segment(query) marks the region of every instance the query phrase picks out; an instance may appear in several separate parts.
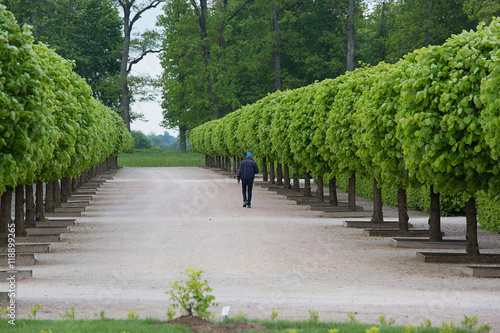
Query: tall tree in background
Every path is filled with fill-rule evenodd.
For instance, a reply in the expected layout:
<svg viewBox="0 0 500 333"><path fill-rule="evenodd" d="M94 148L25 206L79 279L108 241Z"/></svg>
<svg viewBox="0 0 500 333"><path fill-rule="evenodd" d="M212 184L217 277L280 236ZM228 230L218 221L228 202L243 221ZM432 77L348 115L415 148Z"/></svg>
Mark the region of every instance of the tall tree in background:
<svg viewBox="0 0 500 333"><path fill-rule="evenodd" d="M463 3L464 12L470 15L469 17L472 22L483 22L487 24L491 23L492 17L496 17L500 16L500 1L496 0L465 0Z"/></svg>
<svg viewBox="0 0 500 333"><path fill-rule="evenodd" d="M161 51L158 44L159 34L154 31L146 31L141 34L140 38L134 39L132 35L132 30L135 23L140 19L142 14L148 10L157 7L164 0L150 0L146 1L134 0L114 0L121 8L123 19L123 36L124 38L120 74L121 95L122 109L121 116L129 131L130 131L131 114L130 107L132 100L132 95L130 88L129 73L131 72L133 65L139 63L148 53L157 53ZM135 51L136 54L131 58L131 51Z"/></svg>
<svg viewBox="0 0 500 333"><path fill-rule="evenodd" d="M119 90L118 92L112 83L120 70L120 48L123 42L121 31L121 22L118 11L108 0L0 0L15 16L20 25L27 24L31 26L35 42L42 42L48 45L64 58L75 61L74 71L86 80L91 87L93 96L100 99L104 104L118 111L120 104Z"/></svg>

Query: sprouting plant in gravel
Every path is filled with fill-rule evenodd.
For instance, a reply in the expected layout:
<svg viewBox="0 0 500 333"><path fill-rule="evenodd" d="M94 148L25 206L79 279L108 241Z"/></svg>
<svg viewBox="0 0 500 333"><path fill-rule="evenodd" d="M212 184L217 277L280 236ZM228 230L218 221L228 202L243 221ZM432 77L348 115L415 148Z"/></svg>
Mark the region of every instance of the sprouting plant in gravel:
<svg viewBox="0 0 500 333"><path fill-rule="evenodd" d="M489 332L491 329L490 325L484 324L479 327L476 327L479 321L478 317L475 315L471 317L464 315L464 319L461 323L462 328L466 329L472 332L485 333Z"/></svg>
<svg viewBox="0 0 500 333"><path fill-rule="evenodd" d="M216 307L218 304L214 302L215 296L207 294L213 290L208 284L208 280L202 280L203 270L196 270L191 267L180 273L189 278L185 281L176 281L170 284L171 290L164 293L171 295L169 299L175 302L172 306L173 309L182 308L187 315L195 315L202 318L209 318L212 313L208 310L210 306Z"/></svg>
<svg viewBox="0 0 500 333"><path fill-rule="evenodd" d="M384 315L381 315L378 319L379 322L381 326L392 326L395 322L394 318L390 317L388 321L386 319Z"/></svg>
<svg viewBox="0 0 500 333"><path fill-rule="evenodd" d="M371 327L371 328L366 330L366 333L379 333L380 331L380 329L379 328L374 326L375 327Z"/></svg>
<svg viewBox="0 0 500 333"><path fill-rule="evenodd" d="M456 332L456 327L453 322L454 321L450 321L450 323L442 322L442 327L441 327L439 332L442 333L452 333Z"/></svg>
<svg viewBox="0 0 500 333"><path fill-rule="evenodd" d="M241 309L238 315L236 315L235 320L236 321L245 321L246 319L245 315L244 315L242 310Z"/></svg>
<svg viewBox="0 0 500 333"><path fill-rule="evenodd" d="M347 313L347 315L349 319L346 321L349 323L359 323L359 319L358 321L355 317L355 313L351 312Z"/></svg>
<svg viewBox="0 0 500 333"><path fill-rule="evenodd" d="M310 323L317 324L319 320L319 315L317 311L308 310L310 316L309 321Z"/></svg>
<svg viewBox="0 0 500 333"><path fill-rule="evenodd" d="M29 315L28 313L28 316L30 319L35 319L36 317L37 312L41 309L41 305L36 305L38 306L33 306L32 310L31 308Z"/></svg>
<svg viewBox="0 0 500 333"><path fill-rule="evenodd" d="M0 319L3 317L1 316L5 314L5 315L9 314L9 309L5 308L7 309L4 309L0 307Z"/></svg>
<svg viewBox="0 0 500 333"><path fill-rule="evenodd" d="M166 314L168 319L168 321L174 320L173 319L174 315L175 317L176 312L175 310L169 307L167 310Z"/></svg>
<svg viewBox="0 0 500 333"><path fill-rule="evenodd" d="M105 320L106 319L105 315L105 311L103 310L101 310L99 314L95 313L94 314L94 318L102 320Z"/></svg>
<svg viewBox="0 0 500 333"><path fill-rule="evenodd" d="M425 319L423 323L420 324L421 327L426 328L431 328L432 326L431 320L429 319Z"/></svg>
<svg viewBox="0 0 500 333"><path fill-rule="evenodd" d="M70 310L66 310L64 314L60 314L60 316L62 319L66 319L73 320L75 319L74 306L71 306Z"/></svg>
<svg viewBox="0 0 500 333"><path fill-rule="evenodd" d="M278 315L278 310L277 312L273 306L272 310L271 319L274 323L275 319L277 319L277 317L279 321Z"/></svg>
<svg viewBox="0 0 500 333"><path fill-rule="evenodd" d="M129 310L127 314L127 318L130 319L138 319L139 317L137 313L135 312L137 311Z"/></svg>
<svg viewBox="0 0 500 333"><path fill-rule="evenodd" d="M418 332L418 328L414 327L416 326L410 325L404 325L404 333L416 333Z"/></svg>

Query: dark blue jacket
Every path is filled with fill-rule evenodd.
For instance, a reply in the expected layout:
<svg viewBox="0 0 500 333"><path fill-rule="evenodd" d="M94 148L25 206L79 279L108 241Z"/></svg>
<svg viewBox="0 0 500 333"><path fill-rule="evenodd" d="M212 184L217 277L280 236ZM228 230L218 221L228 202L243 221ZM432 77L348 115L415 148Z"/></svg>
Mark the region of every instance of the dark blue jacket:
<svg viewBox="0 0 500 333"><path fill-rule="evenodd" d="M248 157L242 161L239 168L237 175L237 180L243 179L248 180L252 180L255 178L255 174L259 173L259 169L257 163L250 157Z"/></svg>

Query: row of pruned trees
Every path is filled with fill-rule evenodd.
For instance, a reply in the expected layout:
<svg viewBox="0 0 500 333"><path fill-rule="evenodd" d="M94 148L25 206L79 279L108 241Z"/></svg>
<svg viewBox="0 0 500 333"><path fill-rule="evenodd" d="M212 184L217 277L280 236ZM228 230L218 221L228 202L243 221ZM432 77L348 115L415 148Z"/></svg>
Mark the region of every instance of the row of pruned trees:
<svg viewBox="0 0 500 333"><path fill-rule="evenodd" d="M113 111L91 96L91 89L83 79L73 72L73 63L64 59L42 43L34 44L31 34L27 28L20 29L12 13L0 5L0 26L3 33L0 38L0 192L2 196L0 226L0 246L7 244L7 226L11 221L11 208L12 194L14 189L19 203L23 200L25 187L27 207L33 200L33 184L37 184L37 192L42 193L43 183L47 183L47 192L51 192L54 184L60 180L65 188L63 193L68 193L69 180L96 168L102 169L104 161L106 167L114 163L106 159L132 149L133 140L120 117ZM16 217L16 236L25 235L25 225L24 218ZM38 213L38 218L43 218L43 211Z"/></svg>
<svg viewBox="0 0 500 333"><path fill-rule="evenodd" d="M425 184L430 185L431 199L431 217L429 221L432 241L441 241L439 202L439 194L462 194L466 197L467 233L467 254L478 257L477 226L474 195L481 190L497 195L500 188L500 165L498 161L500 150L500 106L498 96L500 73L500 20L495 18L489 26L479 25L477 30L454 35L441 45L415 50L394 65L383 63L373 67L367 66L333 79L328 79L302 88L273 93L253 104L245 106L221 119L206 123L194 129L189 136L192 150L212 156L241 156L249 150L269 161L277 161L298 170L303 169L318 177L318 187L323 185L322 177L327 175L330 179L343 174L350 176L350 208L355 209L354 195L356 174L373 177L377 199L381 197L379 186L389 184L398 185L400 228L408 230L408 220L405 189L412 185ZM381 200L379 205L375 204L374 220L381 222Z"/></svg>

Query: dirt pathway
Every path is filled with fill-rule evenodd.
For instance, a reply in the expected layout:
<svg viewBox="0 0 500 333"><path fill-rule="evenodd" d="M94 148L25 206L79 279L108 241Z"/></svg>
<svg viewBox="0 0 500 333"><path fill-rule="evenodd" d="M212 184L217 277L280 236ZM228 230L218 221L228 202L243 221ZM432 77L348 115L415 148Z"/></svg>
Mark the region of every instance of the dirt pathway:
<svg viewBox="0 0 500 333"><path fill-rule="evenodd" d="M500 279L480 279L463 276L461 265L444 265L426 264L415 259L415 250L391 248L387 239L363 236L361 230L343 228L341 219L318 218L319 213L310 211L258 186L254 188L253 209L242 208L240 188L235 181L200 168L124 168L102 186L73 231L61 243L53 244L52 253L38 255L39 265L32 267L34 279L18 281L18 299L21 317L25 317L34 304L43 306L37 317L41 319L56 318L74 305L76 318L90 318L104 309L106 317L126 318L129 310L136 311L141 318L150 317L164 319L170 301L165 293L169 282L182 279L179 272L190 266L203 270L220 306L232 305L230 316L235 317L240 311L248 318L270 318L274 306L282 319L309 319L308 310L318 311L320 320L346 321L348 312L354 312L360 321L376 322L380 315L394 318L397 324L419 325L425 319L431 319L435 326L452 319L458 326L464 315L478 315L481 323L488 322L493 328L492 332L500 332ZM464 235L465 218L443 219L443 229L447 235ZM500 235L481 232L483 252L500 252ZM427 219L420 214L410 220L417 226L424 225Z"/></svg>

